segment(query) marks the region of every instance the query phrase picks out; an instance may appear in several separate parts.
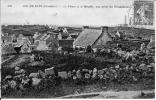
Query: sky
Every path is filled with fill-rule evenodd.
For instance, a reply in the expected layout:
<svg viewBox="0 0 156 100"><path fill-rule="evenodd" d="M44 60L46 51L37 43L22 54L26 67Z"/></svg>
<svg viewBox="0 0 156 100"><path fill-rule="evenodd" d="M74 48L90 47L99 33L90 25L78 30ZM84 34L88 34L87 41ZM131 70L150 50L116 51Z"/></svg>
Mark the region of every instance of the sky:
<svg viewBox="0 0 156 100"><path fill-rule="evenodd" d="M59 25L107 25L111 25L124 24L125 20L125 16L128 16L128 13L133 3L133 0L1 0L1 24L40 24ZM69 5L76 5L76 6L93 5L94 8L63 8L63 6L67 6ZM45 6L43 5L54 6L58 6L56 7L22 7L26 5L40 5ZM95 8L95 6L116 6L115 8ZM119 6L126 6L123 8L116 7ZM12 8L7 6L12 5Z"/></svg>

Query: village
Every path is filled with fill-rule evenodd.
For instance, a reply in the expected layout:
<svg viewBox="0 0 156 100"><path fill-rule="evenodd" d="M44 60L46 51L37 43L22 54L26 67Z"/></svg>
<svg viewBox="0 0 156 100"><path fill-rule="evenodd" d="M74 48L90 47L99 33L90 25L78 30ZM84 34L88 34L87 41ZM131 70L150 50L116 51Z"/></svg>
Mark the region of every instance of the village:
<svg viewBox="0 0 156 100"><path fill-rule="evenodd" d="M155 89L154 87L155 71L155 30L153 29L140 28L124 26L112 26L114 27L106 26L95 27L91 26L71 27L46 26L42 26L36 25L32 26L27 25L21 26L7 25L9 26L2 26L1 43L2 61L1 66L2 79L1 83L2 89L2 97L19 97L59 97L72 94L77 94L95 92L114 90L114 91L147 90L151 90ZM141 91L140 96L145 97L149 95ZM152 97L155 95L153 90Z"/></svg>

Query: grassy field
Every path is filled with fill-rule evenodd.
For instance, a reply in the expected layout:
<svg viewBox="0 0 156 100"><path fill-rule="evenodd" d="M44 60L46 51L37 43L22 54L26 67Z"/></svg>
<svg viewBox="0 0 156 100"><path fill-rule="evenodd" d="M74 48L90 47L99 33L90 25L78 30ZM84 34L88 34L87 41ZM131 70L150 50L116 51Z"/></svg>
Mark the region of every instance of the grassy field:
<svg viewBox="0 0 156 100"><path fill-rule="evenodd" d="M53 86L37 91L31 88L24 92L16 91L17 92L12 91L8 94L2 95L3 98L24 98L22 97L29 98L40 98L57 97L74 94L95 92L108 91L112 90L113 91L133 91L150 90L155 89L154 83L154 79L152 78L143 78L145 79L141 79L137 82L130 82L126 81L121 83L115 82L106 82L99 80L90 80L81 84L78 83L72 80L61 80L59 84L53 87ZM93 58L87 57L87 55L81 56L83 55L66 55L47 53L39 53L45 58L44 62L38 63L36 65L32 65L32 64L29 60L30 54L24 54L16 55L13 60L9 61L8 63L2 64L2 78L3 80L6 75L10 75L14 76L14 67L19 66L19 67L24 69L27 73L26 74L28 75L33 72L38 72L36 71L40 70L44 71L45 68L48 68L54 66L58 68L58 71L66 71L76 69L83 66L81 65L84 61L88 62L82 67L86 68L90 68L91 69L96 66L99 68L109 67L112 66L116 65L116 63L109 63L106 61L105 60L101 61L96 60Z"/></svg>

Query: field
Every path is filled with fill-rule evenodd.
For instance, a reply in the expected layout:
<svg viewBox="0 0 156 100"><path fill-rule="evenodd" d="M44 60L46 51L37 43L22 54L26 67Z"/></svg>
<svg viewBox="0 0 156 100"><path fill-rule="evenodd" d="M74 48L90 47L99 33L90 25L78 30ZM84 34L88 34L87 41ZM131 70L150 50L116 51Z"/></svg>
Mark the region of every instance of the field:
<svg viewBox="0 0 156 100"><path fill-rule="evenodd" d="M19 98L24 97L28 98L33 97L42 98L53 97L57 97L74 94L78 94L94 92L109 91L140 91L151 90L155 88L154 86L154 82L153 78L143 78L136 82L130 82L126 81L122 83L114 82L109 82L107 83L102 81L96 80L98 81L91 81L91 80L86 83L82 84L78 84L71 80L65 80L59 81L62 83L60 83L54 87L53 86L51 87L45 88L39 91L38 91L31 89L28 90L22 93L20 92L11 92L8 94L3 95L3 90L2 93L2 97L6 97L8 98L15 97ZM45 68L50 68L48 67L54 66L58 68L58 71L67 71L75 69L77 69L83 66L79 66L85 61L89 62L88 63L88 64L82 67L86 68L91 69L96 66L98 66L99 69L116 65L118 63L113 63L106 61L103 58L103 61L100 60L99 62L94 59L88 59L84 56L77 55L65 55L63 56L59 54L47 53L42 53L44 52L40 53L45 58L44 62L41 62L45 64L42 64L40 63L32 66L32 63L30 63L29 58L31 54L26 54L14 55L13 58L15 58L4 65L2 64L2 78L3 80L7 74L14 76L14 71L13 71L16 66L18 66L26 71L28 75L33 72L38 72L36 71L40 70L44 71Z"/></svg>

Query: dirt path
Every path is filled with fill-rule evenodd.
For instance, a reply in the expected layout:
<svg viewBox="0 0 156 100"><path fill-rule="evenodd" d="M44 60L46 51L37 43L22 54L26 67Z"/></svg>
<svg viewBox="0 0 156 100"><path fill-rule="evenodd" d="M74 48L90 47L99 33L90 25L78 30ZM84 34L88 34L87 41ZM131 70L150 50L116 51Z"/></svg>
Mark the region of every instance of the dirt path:
<svg viewBox="0 0 156 100"><path fill-rule="evenodd" d="M9 66L12 68L17 66L21 66L23 64L28 62L29 60L29 55L19 55L19 57L15 60L12 62L11 62Z"/></svg>
<svg viewBox="0 0 156 100"><path fill-rule="evenodd" d="M154 93L154 90L146 90L142 91L124 91L117 92L113 91L99 92L86 93L80 94L71 95L60 97L58 98L93 98L91 99L95 98L93 99L99 98L97 99L102 98L107 98L122 99L130 99L139 97L141 94L141 92L146 93L144 94L149 94Z"/></svg>
<svg viewBox="0 0 156 100"><path fill-rule="evenodd" d="M3 64L10 61L15 58L15 55L13 55L8 58L9 59L2 60L2 63L0 64Z"/></svg>

